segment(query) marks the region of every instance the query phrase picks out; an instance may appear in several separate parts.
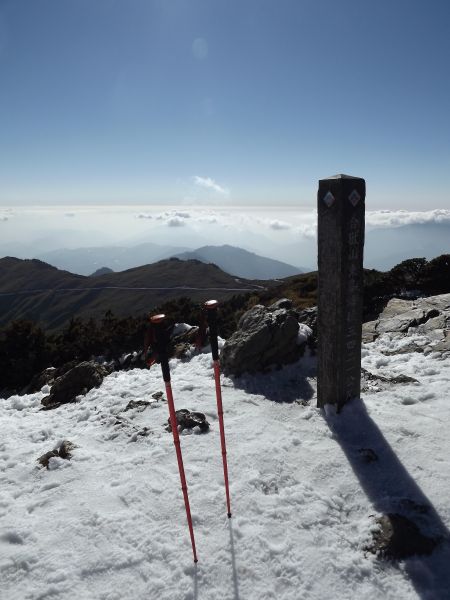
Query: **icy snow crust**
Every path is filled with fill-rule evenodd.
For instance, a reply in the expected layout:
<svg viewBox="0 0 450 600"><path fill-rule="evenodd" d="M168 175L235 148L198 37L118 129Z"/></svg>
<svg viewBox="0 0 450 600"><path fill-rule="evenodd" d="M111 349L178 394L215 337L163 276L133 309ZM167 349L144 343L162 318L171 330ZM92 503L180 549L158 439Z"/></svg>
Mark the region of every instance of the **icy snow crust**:
<svg viewBox="0 0 450 600"><path fill-rule="evenodd" d="M198 354L187 361L170 361L176 407L204 411L211 424L210 434L182 433L181 439L199 558L197 567L193 563L172 437L164 428L168 417L167 403L153 400L151 394L163 389L159 367L114 373L79 402L51 411L38 411L45 392L4 400L0 405L1 438L0 445L0 597L4 600L72 599L269 600L450 598L448 543L442 544L431 557L419 557L397 565L380 561L364 550L378 512L395 508L402 497L431 503L436 529L450 527L449 435L450 411L449 399L450 365L440 354L383 355L381 351L400 343L386 335L363 347L363 366L375 373L413 375L421 384L396 385L387 391L366 393L363 400L368 416L354 403L339 416L316 410L313 358L263 376L222 380L233 517L227 520L211 355ZM35 459L67 438L77 446L70 461L52 457L48 470L39 466ZM372 446L380 461L366 465L358 455L360 446ZM131 399L153 401L150 407L122 412ZM138 434L145 425L151 429L147 437ZM389 461L390 451L401 462Z"/></svg>

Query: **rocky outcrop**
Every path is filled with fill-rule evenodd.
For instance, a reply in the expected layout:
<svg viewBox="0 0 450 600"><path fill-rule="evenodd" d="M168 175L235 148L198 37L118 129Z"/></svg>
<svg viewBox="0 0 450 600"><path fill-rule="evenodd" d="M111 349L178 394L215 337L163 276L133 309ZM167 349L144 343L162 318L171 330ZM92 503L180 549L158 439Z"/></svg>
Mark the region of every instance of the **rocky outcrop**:
<svg viewBox="0 0 450 600"><path fill-rule="evenodd" d="M30 383L25 389L22 393L34 393L41 390L44 385L51 385L56 377L57 369L53 367L50 367L45 369L41 372L33 377Z"/></svg>
<svg viewBox="0 0 450 600"><path fill-rule="evenodd" d="M82 362L66 372L66 373L55 380L51 388L50 394L40 401L46 410L56 408L61 405L75 401L77 396L87 393L90 389L100 386L104 377L110 373L106 368L93 362Z"/></svg>
<svg viewBox="0 0 450 600"><path fill-rule="evenodd" d="M30 383L21 393L24 394L34 393L41 390L44 385L48 385L51 386L55 380L77 365L78 361L75 360L68 362L57 368L52 367L48 367L38 374L34 376Z"/></svg>
<svg viewBox="0 0 450 600"><path fill-rule="evenodd" d="M419 384L418 380L403 374L399 374L390 377L372 373L362 367L361 372L361 391L378 392L388 389L393 385L402 384Z"/></svg>
<svg viewBox="0 0 450 600"><path fill-rule="evenodd" d="M423 334L423 345L413 340L410 344L406 341L399 352L410 352L414 351L427 353L433 351L445 352L450 351L450 294L443 294L438 296L433 296L414 300L394 299L390 300L378 319L363 324L363 342L373 342L380 334L388 334L398 337L406 337L411 333Z"/></svg>
<svg viewBox="0 0 450 600"><path fill-rule="evenodd" d="M299 325L297 312L291 309L292 303L287 299L283 299L268 307L257 305L245 313L239 321L237 330L226 342L220 355L221 365L225 374L238 376L246 372L251 373L262 371L273 365L283 365L297 360L304 350L306 340L311 333L311 329L305 325Z"/></svg>

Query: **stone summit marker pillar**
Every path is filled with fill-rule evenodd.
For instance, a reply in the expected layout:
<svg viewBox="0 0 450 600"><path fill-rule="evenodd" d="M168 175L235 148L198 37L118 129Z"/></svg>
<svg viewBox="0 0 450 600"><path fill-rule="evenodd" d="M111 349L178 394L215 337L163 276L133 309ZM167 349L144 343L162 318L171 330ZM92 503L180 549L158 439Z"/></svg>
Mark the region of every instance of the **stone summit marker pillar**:
<svg viewBox="0 0 450 600"><path fill-rule="evenodd" d="M346 402L360 396L363 289L363 256L365 221L365 179L340 174L319 181L318 200L318 362L317 407L323 407L327 404L335 405L338 413Z"/></svg>

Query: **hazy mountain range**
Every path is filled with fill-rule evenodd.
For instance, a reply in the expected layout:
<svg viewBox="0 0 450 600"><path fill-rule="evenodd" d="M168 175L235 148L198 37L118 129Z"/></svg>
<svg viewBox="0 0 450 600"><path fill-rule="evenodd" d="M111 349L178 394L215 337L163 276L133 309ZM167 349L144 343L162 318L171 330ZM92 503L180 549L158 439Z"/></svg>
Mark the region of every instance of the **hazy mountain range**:
<svg viewBox="0 0 450 600"><path fill-rule="evenodd" d="M375 268L381 270L387 270L404 260L414 257L420 257L429 260L436 256L450 253L450 223L427 223L425 224L416 224L371 230L366 233L364 253L364 263L367 268Z"/></svg>
<svg viewBox="0 0 450 600"><path fill-rule="evenodd" d="M183 260L195 259L207 263L213 263L229 274L250 279L268 279L281 278L300 273L304 270L284 262L261 256L243 249L229 245L217 246L205 246L191 251L183 247L165 246L151 243L130 247L115 246L105 247L94 247L71 249L60 249L40 254L36 258L59 268L83 275L90 275L100 268L107 267L116 272L175 256Z"/></svg>
<svg viewBox="0 0 450 600"><path fill-rule="evenodd" d="M220 267L223 271L240 277L244 277L250 279L259 279L263 280L270 279L282 278L298 274L305 271L305 270L283 262L255 254L244 249L228 245L221 246L205 246L192 251L187 251L176 255L179 259L186 260L194 259L209 263L213 263Z"/></svg>
<svg viewBox="0 0 450 600"><path fill-rule="evenodd" d="M23 318L38 322L51 329L61 326L75 316L99 318L109 309L119 316L145 314L167 300L187 296L200 302L212 297L221 300L238 293L261 289L274 283L238 279L224 272L214 265L194 260L184 261L174 258L119 272L106 274L96 277L89 277L60 270L37 259L27 260L7 257L0 259L0 325L16 319Z"/></svg>
<svg viewBox="0 0 450 600"><path fill-rule="evenodd" d="M313 237L299 236L295 243L286 239L285 243L272 244L267 240L264 246L253 243L250 249L247 236L237 244L229 245L203 244L198 248L186 246L185 237L178 245L174 236L169 244L150 242L135 244L131 241L118 245L109 245L94 247L81 243L76 248L72 238L68 236L68 248L58 246L48 249L48 240L27 244L13 243L0 243L0 256L16 256L20 258L37 258L55 266L79 274L88 275L105 266L115 271L120 271L175 256L184 258L193 257L206 262L213 262L229 273L239 277L269 279L280 278L298 272L315 270L317 263L317 240ZM403 260L413 257L432 258L450 251L450 223L429 222L425 223L373 229L367 228L364 255L365 267L387 270Z"/></svg>
<svg viewBox="0 0 450 600"><path fill-rule="evenodd" d="M21 258L36 258L64 270L83 275L90 275L106 266L116 272L156 262L176 255L182 259L191 258L216 264L224 271L237 277L265 279L281 278L301 272L315 270L317 262L317 242L315 238L300 235L294 243L291 236L286 236L285 242L271 243L269 239L256 245L257 240L245 235L237 245L217 245L209 243L198 248L187 247L186 237L172 235L165 244L156 239L152 242L138 243L130 239L120 245L87 246L83 237L75 238L73 232L66 231L64 236L58 235L56 239L49 237L23 243L11 240L0 244L0 256L15 256ZM424 223L372 229L367 227L364 254L364 263L367 268L387 270L403 260L413 257L431 258L450 252L450 223L428 222ZM67 247L62 247L62 239L66 239ZM172 228L171 235L174 229L186 230L186 226L182 228ZM75 247L74 240L78 239L79 247ZM251 241L254 248L248 247ZM240 248L241 243L246 249Z"/></svg>
<svg viewBox="0 0 450 600"><path fill-rule="evenodd" d="M90 275L100 268L107 267L116 272L156 262L173 256L189 249L183 246L160 245L155 243L148 242L132 246L111 246L68 248L62 248L37 254L33 257L64 270L83 275Z"/></svg>

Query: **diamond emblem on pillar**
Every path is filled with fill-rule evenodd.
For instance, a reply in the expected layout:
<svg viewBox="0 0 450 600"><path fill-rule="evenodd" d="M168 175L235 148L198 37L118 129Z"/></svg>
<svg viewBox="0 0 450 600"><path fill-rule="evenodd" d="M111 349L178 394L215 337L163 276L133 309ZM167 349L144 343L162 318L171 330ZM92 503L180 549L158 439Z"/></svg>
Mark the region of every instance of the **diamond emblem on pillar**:
<svg viewBox="0 0 450 600"><path fill-rule="evenodd" d="M335 199L333 195L329 190L325 196L324 195L323 201L329 209L334 203L335 201Z"/></svg>
<svg viewBox="0 0 450 600"><path fill-rule="evenodd" d="M356 190L353 190L349 196L349 200L351 204L355 207L359 202L362 199Z"/></svg>

